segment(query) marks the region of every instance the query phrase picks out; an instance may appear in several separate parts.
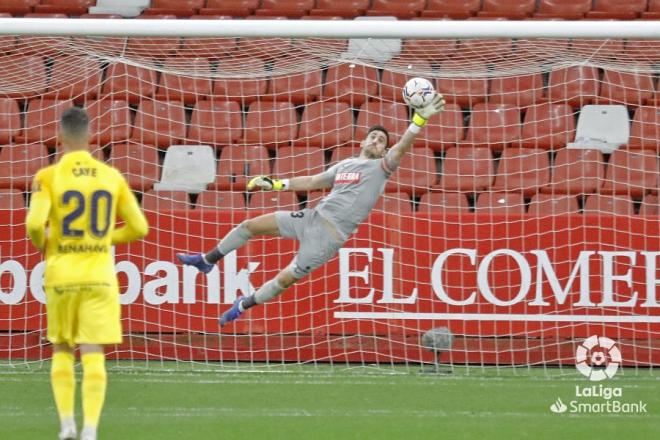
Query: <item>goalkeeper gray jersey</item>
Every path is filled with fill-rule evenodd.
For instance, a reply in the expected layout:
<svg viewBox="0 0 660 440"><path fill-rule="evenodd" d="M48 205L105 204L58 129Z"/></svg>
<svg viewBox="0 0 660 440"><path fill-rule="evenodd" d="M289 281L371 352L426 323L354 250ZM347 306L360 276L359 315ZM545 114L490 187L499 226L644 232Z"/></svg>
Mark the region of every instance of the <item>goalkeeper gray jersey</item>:
<svg viewBox="0 0 660 440"><path fill-rule="evenodd" d="M320 201L316 208L321 216L332 223L342 235L346 238L354 232L358 226L368 215L383 192L388 178L399 164L387 158L383 159L364 159L354 158L346 159L334 165L323 173L324 177L333 182L333 186L330 194Z"/></svg>

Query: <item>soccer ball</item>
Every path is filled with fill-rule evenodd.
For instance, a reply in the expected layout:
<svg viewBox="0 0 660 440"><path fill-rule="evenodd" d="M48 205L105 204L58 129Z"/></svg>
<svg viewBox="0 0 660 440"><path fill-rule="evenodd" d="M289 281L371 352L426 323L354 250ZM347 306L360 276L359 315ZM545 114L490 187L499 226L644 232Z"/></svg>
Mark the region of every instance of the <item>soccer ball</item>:
<svg viewBox="0 0 660 440"><path fill-rule="evenodd" d="M404 101L411 107L415 109L421 108L430 103L436 93L431 82L423 78L415 77L406 82L402 92Z"/></svg>

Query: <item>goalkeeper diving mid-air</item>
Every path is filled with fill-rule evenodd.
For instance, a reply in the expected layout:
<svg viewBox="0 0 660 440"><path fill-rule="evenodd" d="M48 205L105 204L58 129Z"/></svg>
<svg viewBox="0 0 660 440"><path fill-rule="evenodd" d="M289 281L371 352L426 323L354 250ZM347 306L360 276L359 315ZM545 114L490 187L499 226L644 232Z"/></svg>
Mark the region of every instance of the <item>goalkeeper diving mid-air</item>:
<svg viewBox="0 0 660 440"><path fill-rule="evenodd" d="M389 134L385 128L377 125L370 128L365 139L361 143L361 151L358 157L343 160L323 172L313 176L303 176L280 180L264 176L253 177L247 185L248 189L274 190L309 191L333 188L330 193L320 201L316 207L297 211L279 211L243 221L223 238L216 247L205 254L177 254L178 259L184 264L194 266L204 273L210 272L218 261L230 252L241 247L252 237L262 235L277 236L297 239L300 243L298 252L289 266L259 288L253 295L239 297L220 319L221 326L235 320L246 310L256 305L270 301L297 281L332 258L370 212L383 192L388 178L397 168L403 155L410 150L415 138L429 118L443 110L445 102L443 96L434 92L433 98L424 107L416 109L410 125L398 143L389 149Z"/></svg>

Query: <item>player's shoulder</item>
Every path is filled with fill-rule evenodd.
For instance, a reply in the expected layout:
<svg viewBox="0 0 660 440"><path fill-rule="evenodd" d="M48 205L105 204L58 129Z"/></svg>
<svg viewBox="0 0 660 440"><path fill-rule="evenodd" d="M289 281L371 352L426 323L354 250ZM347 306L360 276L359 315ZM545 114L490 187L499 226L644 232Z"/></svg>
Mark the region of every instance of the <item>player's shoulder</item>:
<svg viewBox="0 0 660 440"><path fill-rule="evenodd" d="M38 170L36 174L35 175L35 179L41 181L45 181L51 179L53 175L56 165L57 164L52 164Z"/></svg>

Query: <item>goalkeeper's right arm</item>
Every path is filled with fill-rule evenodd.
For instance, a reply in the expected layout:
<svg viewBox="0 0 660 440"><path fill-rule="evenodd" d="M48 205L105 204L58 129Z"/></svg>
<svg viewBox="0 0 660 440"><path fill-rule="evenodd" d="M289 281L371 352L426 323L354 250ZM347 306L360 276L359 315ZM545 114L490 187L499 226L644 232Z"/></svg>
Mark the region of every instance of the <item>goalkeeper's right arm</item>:
<svg viewBox="0 0 660 440"><path fill-rule="evenodd" d="M260 189L268 191L272 190L277 191L285 190L298 191L310 191L331 188L334 181L323 172L313 176L304 176L294 177L290 179L278 179L265 176L257 176L251 179L246 186L248 190Z"/></svg>

